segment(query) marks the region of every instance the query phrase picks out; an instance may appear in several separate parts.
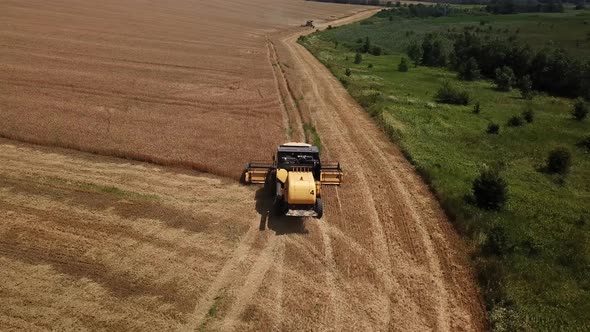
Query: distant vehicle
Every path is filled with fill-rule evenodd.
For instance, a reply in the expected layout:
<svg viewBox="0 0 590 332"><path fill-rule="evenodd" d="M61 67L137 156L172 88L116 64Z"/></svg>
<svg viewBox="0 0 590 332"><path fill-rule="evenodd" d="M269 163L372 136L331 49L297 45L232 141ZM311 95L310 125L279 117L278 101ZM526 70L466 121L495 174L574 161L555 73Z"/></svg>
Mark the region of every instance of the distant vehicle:
<svg viewBox="0 0 590 332"><path fill-rule="evenodd" d="M305 27L309 27L313 29L314 27L315 29L315 25L313 24L313 20L309 20L304 24L300 26Z"/></svg>

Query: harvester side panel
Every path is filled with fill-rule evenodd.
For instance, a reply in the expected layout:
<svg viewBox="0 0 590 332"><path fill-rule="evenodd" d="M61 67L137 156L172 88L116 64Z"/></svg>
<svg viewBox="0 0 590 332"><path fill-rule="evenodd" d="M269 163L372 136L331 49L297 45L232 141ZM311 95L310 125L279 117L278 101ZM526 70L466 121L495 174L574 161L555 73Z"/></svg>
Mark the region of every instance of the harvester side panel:
<svg viewBox="0 0 590 332"><path fill-rule="evenodd" d="M271 162L252 162L247 164L244 176L244 183L264 184L270 171L274 168L274 164Z"/></svg>
<svg viewBox="0 0 590 332"><path fill-rule="evenodd" d="M343 179L343 172L341 168L339 163L322 163L320 174L320 178L321 184L332 185L340 185Z"/></svg>

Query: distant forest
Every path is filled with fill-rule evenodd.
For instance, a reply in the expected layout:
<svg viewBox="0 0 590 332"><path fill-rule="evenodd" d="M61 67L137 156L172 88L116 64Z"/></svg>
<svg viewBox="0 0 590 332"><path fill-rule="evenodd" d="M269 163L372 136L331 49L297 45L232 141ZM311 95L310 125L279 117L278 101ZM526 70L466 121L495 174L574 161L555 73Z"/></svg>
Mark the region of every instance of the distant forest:
<svg viewBox="0 0 590 332"><path fill-rule="evenodd" d="M473 4L490 5L488 11L498 14L505 14L521 12L556 12L563 8L562 1L558 0L420 0L420 2L425 2L449 4ZM308 0L306 1L329 2L334 3L392 7L396 5L397 1L383 0ZM570 3L575 4L578 6L584 6L586 0L576 0L572 1L563 1L563 3Z"/></svg>

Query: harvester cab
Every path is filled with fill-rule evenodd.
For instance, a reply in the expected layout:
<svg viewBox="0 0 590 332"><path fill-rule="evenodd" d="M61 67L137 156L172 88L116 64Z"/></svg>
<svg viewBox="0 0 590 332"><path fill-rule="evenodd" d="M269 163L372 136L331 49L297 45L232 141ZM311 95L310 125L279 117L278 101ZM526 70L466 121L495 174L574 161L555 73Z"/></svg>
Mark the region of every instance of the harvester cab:
<svg viewBox="0 0 590 332"><path fill-rule="evenodd" d="M343 172L339 163L321 163L318 147L303 143L286 143L278 147L276 156L272 162L252 162L248 163L244 173L244 183L266 184L273 196L275 212L280 215L303 217L312 217L321 218L323 214L323 206L321 196L321 185L338 185L342 182Z"/></svg>

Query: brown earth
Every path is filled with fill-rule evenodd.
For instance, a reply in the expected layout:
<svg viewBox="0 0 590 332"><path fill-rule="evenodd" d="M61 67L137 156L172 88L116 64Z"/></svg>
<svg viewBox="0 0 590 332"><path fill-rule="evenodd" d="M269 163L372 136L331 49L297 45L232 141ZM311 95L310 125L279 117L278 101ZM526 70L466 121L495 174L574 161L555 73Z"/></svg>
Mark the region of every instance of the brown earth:
<svg viewBox="0 0 590 332"><path fill-rule="evenodd" d="M276 122L276 139L282 139L291 126L293 139L303 136L302 122L313 121L322 139L324 158L342 161L346 174L344 185L325 189L326 213L322 221L279 218L268 215L270 203L262 190L194 172L0 140L0 281L0 325L15 330L99 330L276 330L475 331L484 329L484 312L463 246L434 198L406 160L324 67L295 41L303 29L281 32L273 28L261 33L263 80L276 102L268 108L258 107ZM199 117L182 118L199 108L188 105L184 114L173 106L148 109L171 124L163 129L149 119L143 122L132 121L143 101L127 97L132 106L126 116L114 120L124 153L136 147L149 158L160 158L167 147L187 160L223 161L220 167L238 168L236 146L228 147L226 137L248 135L245 119L261 119L258 112L210 114L209 124ZM44 134L61 133L70 138L72 128L100 123L79 94L65 89L55 96L36 83L21 91L3 80L1 87L13 89L2 95L1 128L29 136L26 140L71 146L102 153L102 144L115 144L114 135L71 140L88 144L76 147L64 141L43 141ZM215 152L187 151L189 132L204 128L216 132ZM274 143L244 140L244 158L256 157L255 149L271 154ZM59 95L75 105L76 113L27 100L47 96L57 103ZM45 109L53 110L49 122L38 133L21 130L24 122L32 126ZM238 15L222 22L237 34L244 18ZM237 7L218 15L233 15L248 6L232 2ZM365 17L369 12L329 23L341 24ZM230 93L215 97L216 102L240 98ZM174 14L163 21L185 15L169 4ZM89 125L83 136L100 132ZM242 130L228 135L223 126ZM155 138L173 136L166 145ZM152 36L168 25L152 27ZM29 111L33 118L16 121ZM13 110L21 101L29 106ZM201 140L190 142L203 148ZM273 141L272 136L256 139ZM60 81L58 73L50 79ZM103 95L102 103L112 99ZM235 153L221 156L220 151ZM105 9L104 15L116 13Z"/></svg>

